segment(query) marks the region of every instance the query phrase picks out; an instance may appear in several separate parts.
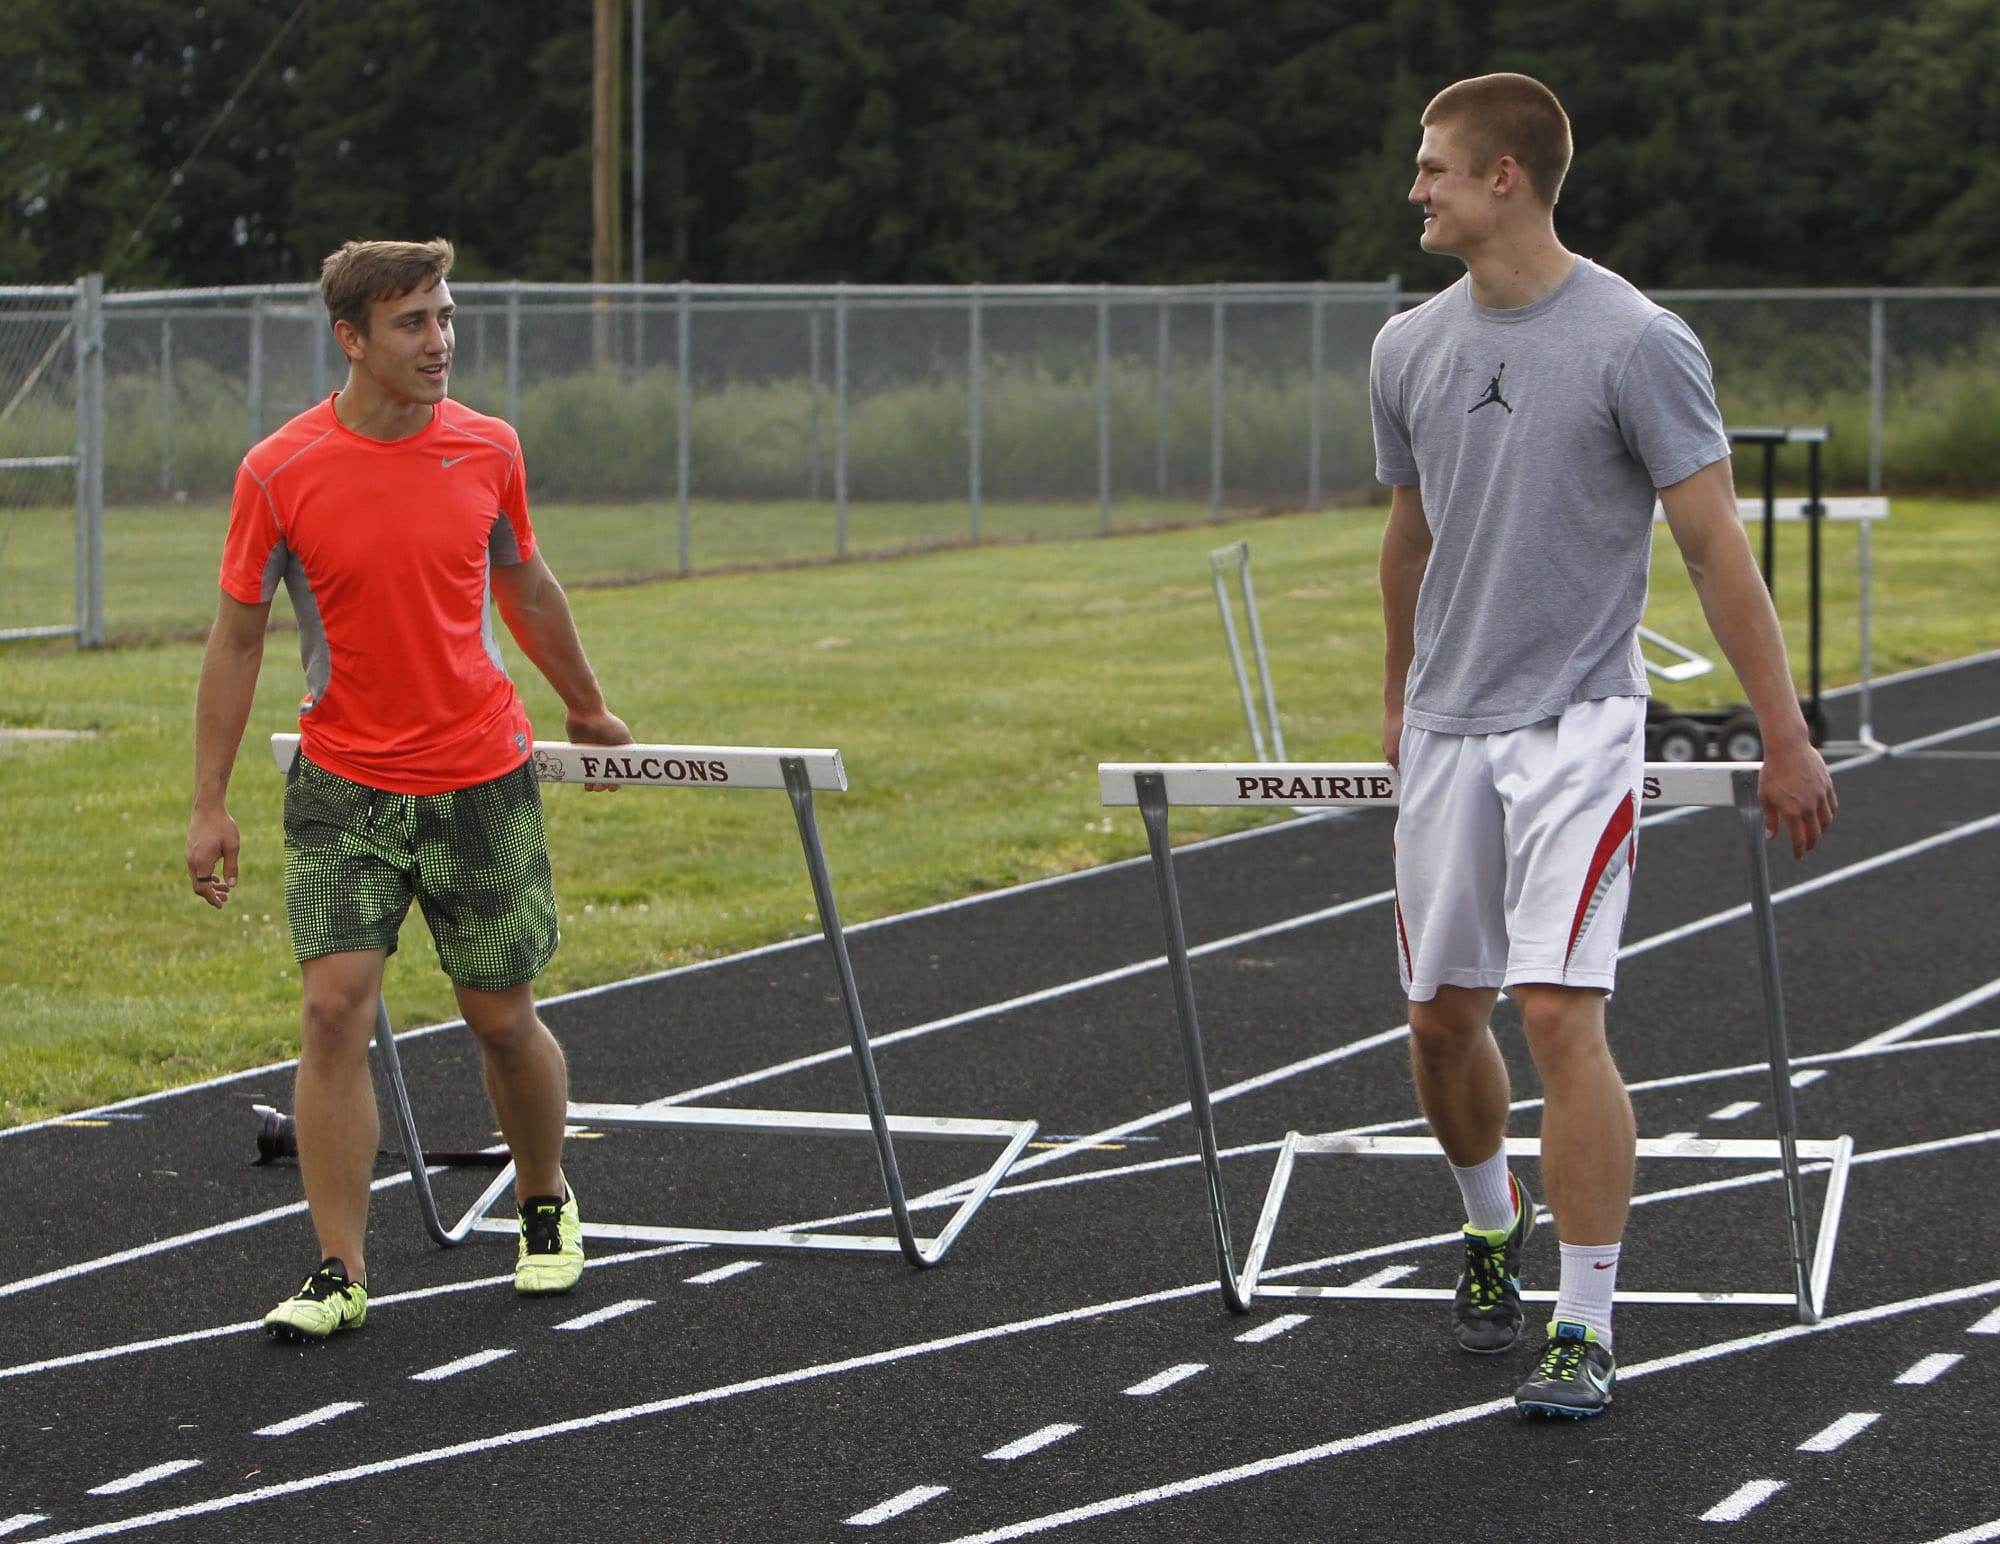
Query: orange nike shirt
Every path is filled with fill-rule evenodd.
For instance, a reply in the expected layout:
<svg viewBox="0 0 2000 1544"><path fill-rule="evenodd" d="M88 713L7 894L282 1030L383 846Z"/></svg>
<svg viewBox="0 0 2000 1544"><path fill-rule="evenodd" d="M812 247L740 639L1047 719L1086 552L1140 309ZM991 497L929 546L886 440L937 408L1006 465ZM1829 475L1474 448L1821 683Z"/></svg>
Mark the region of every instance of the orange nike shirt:
<svg viewBox="0 0 2000 1544"><path fill-rule="evenodd" d="M415 794L451 791L488 781L518 768L532 750L529 719L503 663L491 624L489 566L523 562L535 553L518 438L510 425L445 399L423 431L390 443L366 438L340 424L330 398L296 417L250 450L237 475L220 576L221 589L246 605L268 602L283 582L297 614L307 687L300 718L303 751L317 764L344 778L389 792Z"/></svg>

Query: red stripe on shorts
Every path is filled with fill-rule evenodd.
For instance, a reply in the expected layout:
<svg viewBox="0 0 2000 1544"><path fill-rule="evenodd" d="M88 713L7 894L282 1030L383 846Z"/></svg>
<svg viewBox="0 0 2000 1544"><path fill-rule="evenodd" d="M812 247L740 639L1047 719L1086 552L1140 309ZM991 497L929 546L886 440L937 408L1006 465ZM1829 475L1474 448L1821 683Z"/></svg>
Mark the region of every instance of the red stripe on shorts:
<svg viewBox="0 0 2000 1544"><path fill-rule="evenodd" d="M1630 795L1616 806L1596 847L1574 914L1565 952L1566 962L1573 953L1607 870L1619 848L1632 834L1634 826L1634 800Z"/></svg>

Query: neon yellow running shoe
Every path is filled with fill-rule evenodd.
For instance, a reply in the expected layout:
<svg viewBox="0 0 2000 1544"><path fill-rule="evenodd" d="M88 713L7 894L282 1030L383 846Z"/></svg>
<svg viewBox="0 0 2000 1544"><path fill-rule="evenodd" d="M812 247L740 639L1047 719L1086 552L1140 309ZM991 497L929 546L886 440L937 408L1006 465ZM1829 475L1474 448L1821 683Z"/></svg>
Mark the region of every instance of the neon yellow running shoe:
<svg viewBox="0 0 2000 1544"><path fill-rule="evenodd" d="M349 1281L343 1261L330 1256L307 1278L297 1293L270 1311L263 1320L266 1330L277 1339L297 1341L321 1341L342 1330L359 1329L366 1323L368 1293L364 1283Z"/></svg>
<svg viewBox="0 0 2000 1544"><path fill-rule="evenodd" d="M1515 1392L1516 1408L1525 1415L1583 1418L1599 1415L1611 1401L1617 1365L1610 1346L1604 1343L1595 1329L1569 1321L1555 1321L1548 1326L1548 1341L1535 1375Z"/></svg>
<svg viewBox="0 0 2000 1544"><path fill-rule="evenodd" d="M526 1295L551 1295L567 1292L579 1281L584 1265L580 1216L574 1193L565 1184L566 1198L531 1197L520 1205L521 1228L515 1275L516 1292Z"/></svg>

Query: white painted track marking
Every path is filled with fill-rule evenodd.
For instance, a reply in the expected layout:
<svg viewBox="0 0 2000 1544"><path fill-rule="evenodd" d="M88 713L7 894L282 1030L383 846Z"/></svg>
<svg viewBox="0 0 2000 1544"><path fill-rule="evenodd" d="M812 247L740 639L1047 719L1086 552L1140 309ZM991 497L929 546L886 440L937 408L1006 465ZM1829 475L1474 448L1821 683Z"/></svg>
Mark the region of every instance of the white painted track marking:
<svg viewBox="0 0 2000 1544"><path fill-rule="evenodd" d="M201 1460L184 1459L165 1462L92 1488L87 1493L94 1496L104 1496L125 1493L201 1466Z"/></svg>
<svg viewBox="0 0 2000 1544"><path fill-rule="evenodd" d="M685 1279L685 1285L711 1285L760 1268L763 1262L746 1260L732 1263Z"/></svg>
<svg viewBox="0 0 2000 1544"><path fill-rule="evenodd" d="M1416 1273L1417 1267L1411 1264L1402 1264L1381 1269L1351 1284L1355 1288L1373 1288L1386 1286Z"/></svg>
<svg viewBox="0 0 2000 1544"><path fill-rule="evenodd" d="M557 1331L583 1331L654 1305L655 1300L646 1298L635 1298L620 1301L572 1319L555 1324L551 1328Z"/></svg>
<svg viewBox="0 0 2000 1544"><path fill-rule="evenodd" d="M1853 1412L1843 1416L1800 1444L1796 1451L1815 1453L1828 1453L1836 1450L1880 1419L1880 1412Z"/></svg>
<svg viewBox="0 0 2000 1544"><path fill-rule="evenodd" d="M1740 1521L1756 1508L1787 1487L1785 1482L1773 1480L1756 1480L1747 1483L1700 1516L1700 1521L1712 1523L1726 1523Z"/></svg>
<svg viewBox="0 0 2000 1544"><path fill-rule="evenodd" d="M1926 1356L1906 1370L1894 1380L1896 1384L1919 1386L1932 1383L1964 1359L1961 1353L1940 1353Z"/></svg>
<svg viewBox="0 0 2000 1544"><path fill-rule="evenodd" d="M21 1513L0 1520L0 1536L18 1532L48 1520L48 1514Z"/></svg>
<svg viewBox="0 0 2000 1544"><path fill-rule="evenodd" d="M1309 1315L1301 1314L1284 1314L1234 1337L1238 1342L1252 1344L1264 1342L1284 1334L1310 1321Z"/></svg>
<svg viewBox="0 0 2000 1544"><path fill-rule="evenodd" d="M983 1455L986 1460L1012 1461L1039 1451L1081 1430L1079 1425L1071 1423L1054 1423Z"/></svg>
<svg viewBox="0 0 2000 1544"><path fill-rule="evenodd" d="M1920 1033L1931 1025L1951 1018L2000 995L2000 977L1989 982L1927 1012L1881 1033L1861 1043L1862 1048L1893 1044Z"/></svg>
<svg viewBox="0 0 2000 1544"><path fill-rule="evenodd" d="M330 1404L254 1431L252 1435L260 1437L282 1437L324 1423L365 1407L364 1402L344 1401Z"/></svg>
<svg viewBox="0 0 2000 1544"><path fill-rule="evenodd" d="M1206 1363L1182 1363L1168 1368L1121 1391L1126 1395L1136 1397L1150 1397L1208 1370Z"/></svg>
<svg viewBox="0 0 2000 1544"><path fill-rule="evenodd" d="M2000 1308L1990 1312L1968 1327L1967 1333L1985 1335L2000 1335Z"/></svg>
<svg viewBox="0 0 2000 1544"><path fill-rule="evenodd" d="M1101 1303L638 1404L357 1465L38 1539L35 1544L68 1544L219 1513L355 1481L597 1429L978 1344L1215 1292L1213 1279L1109 1303ZM984 1540L1018 1537L1067 1522L1142 1505L1414 1435L1420 1435L1515 1408L1511 1395L1481 1404L1175 1484L1160 1491L1139 1493L1146 1500L1111 1499L1073 1515L1059 1514L979 1537ZM1950 1304L2000 1295L2000 1278L1829 1317L1812 1326L1795 1325L1621 1368L1622 1379L1634 1378Z"/></svg>
<svg viewBox="0 0 2000 1544"><path fill-rule="evenodd" d="M1801 1089L1825 1077L1827 1073L1822 1069L1815 1069L1810 1071L1795 1072L1791 1075L1790 1082L1795 1089Z"/></svg>
<svg viewBox="0 0 2000 1544"><path fill-rule="evenodd" d="M2000 1540L2000 1518L1990 1522L1930 1541L1929 1544L1989 1544L1995 1540Z"/></svg>
<svg viewBox="0 0 2000 1544"><path fill-rule="evenodd" d="M411 1375L410 1381L437 1382L476 1369L515 1354L511 1348L490 1348Z"/></svg>
<svg viewBox="0 0 2000 1544"><path fill-rule="evenodd" d="M917 1486L874 1507L846 1519L846 1525L860 1527L874 1526L902 1515L947 1493L949 1488L941 1486Z"/></svg>
<svg viewBox="0 0 2000 1544"><path fill-rule="evenodd" d="M1738 1101L1725 1106L1711 1113L1708 1119L1715 1121L1732 1121L1755 1112L1761 1108L1759 1101Z"/></svg>

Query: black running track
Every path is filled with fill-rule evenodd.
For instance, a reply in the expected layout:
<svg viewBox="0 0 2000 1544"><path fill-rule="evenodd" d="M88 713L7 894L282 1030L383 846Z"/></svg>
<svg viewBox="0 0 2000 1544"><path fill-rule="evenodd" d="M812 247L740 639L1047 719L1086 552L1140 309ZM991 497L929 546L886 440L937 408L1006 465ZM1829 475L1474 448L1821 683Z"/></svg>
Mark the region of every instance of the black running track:
<svg viewBox="0 0 2000 1544"><path fill-rule="evenodd" d="M293 1170L252 1167L255 1102L290 1107L286 1067L5 1136L0 1311L0 1539L1079 1539L2000 1539L2000 1026L2000 655L1880 686L1874 727L1899 752L1841 771L1835 831L1805 863L1772 849L1778 924L1804 1137L1852 1135L1858 1147L1824 1322L1808 1330L1780 1307L1627 1305L1618 1320L1622 1374L1611 1411L1589 1423L1522 1422L1507 1401L1532 1354L1476 1360L1453 1349L1441 1304L1262 1299L1242 1318L1221 1303L1149 868L1139 861L855 930L850 946L893 1112L1039 1120L1044 1135L934 1271L891 1256L603 1245L567 1299L518 1301L505 1239L434 1248L393 1165L383 1163L369 1258L376 1296L366 1330L311 1349L270 1342L256 1321L312 1264ZM1196 977L1240 1249L1283 1133L1397 1123L1413 1112L1400 1044L1324 1056L1402 1023L1390 948L1386 816L1308 819L1185 851L1177 867L1193 943L1272 929L1197 959ZM1753 934L1740 918L1697 928L1747 896L1736 817L1712 811L1648 827L1612 1023L1644 1135L1769 1136L1771 1094L1762 1059ZM841 1057L770 1072L845 1043L826 945L814 940L549 1004L581 1100L638 1101L718 1085L702 1102L837 1112L860 1108L851 1066ZM882 1199L866 1141L614 1132L572 1144L568 1167L588 1217L748 1229L870 1212ZM1455 1192L1432 1161L1302 1160L1266 1279L1446 1285L1454 1269ZM1765 1165L1642 1163L1621 1287L1786 1290L1782 1195ZM460 1148L491 1141L473 1056L462 1029L406 1037L401 1051L429 1143ZM917 1197L977 1172L988 1147L906 1143L901 1158ZM1530 1247L1529 1285L1553 1285L1556 1242L1545 1228ZM1503 1034L1523 1101L1537 1093L1516 1035ZM1348 900L1365 903L1331 920L1276 926ZM438 1182L462 1206L472 1178L456 1171ZM1834 732L1852 734L1855 699L1842 697Z"/></svg>

